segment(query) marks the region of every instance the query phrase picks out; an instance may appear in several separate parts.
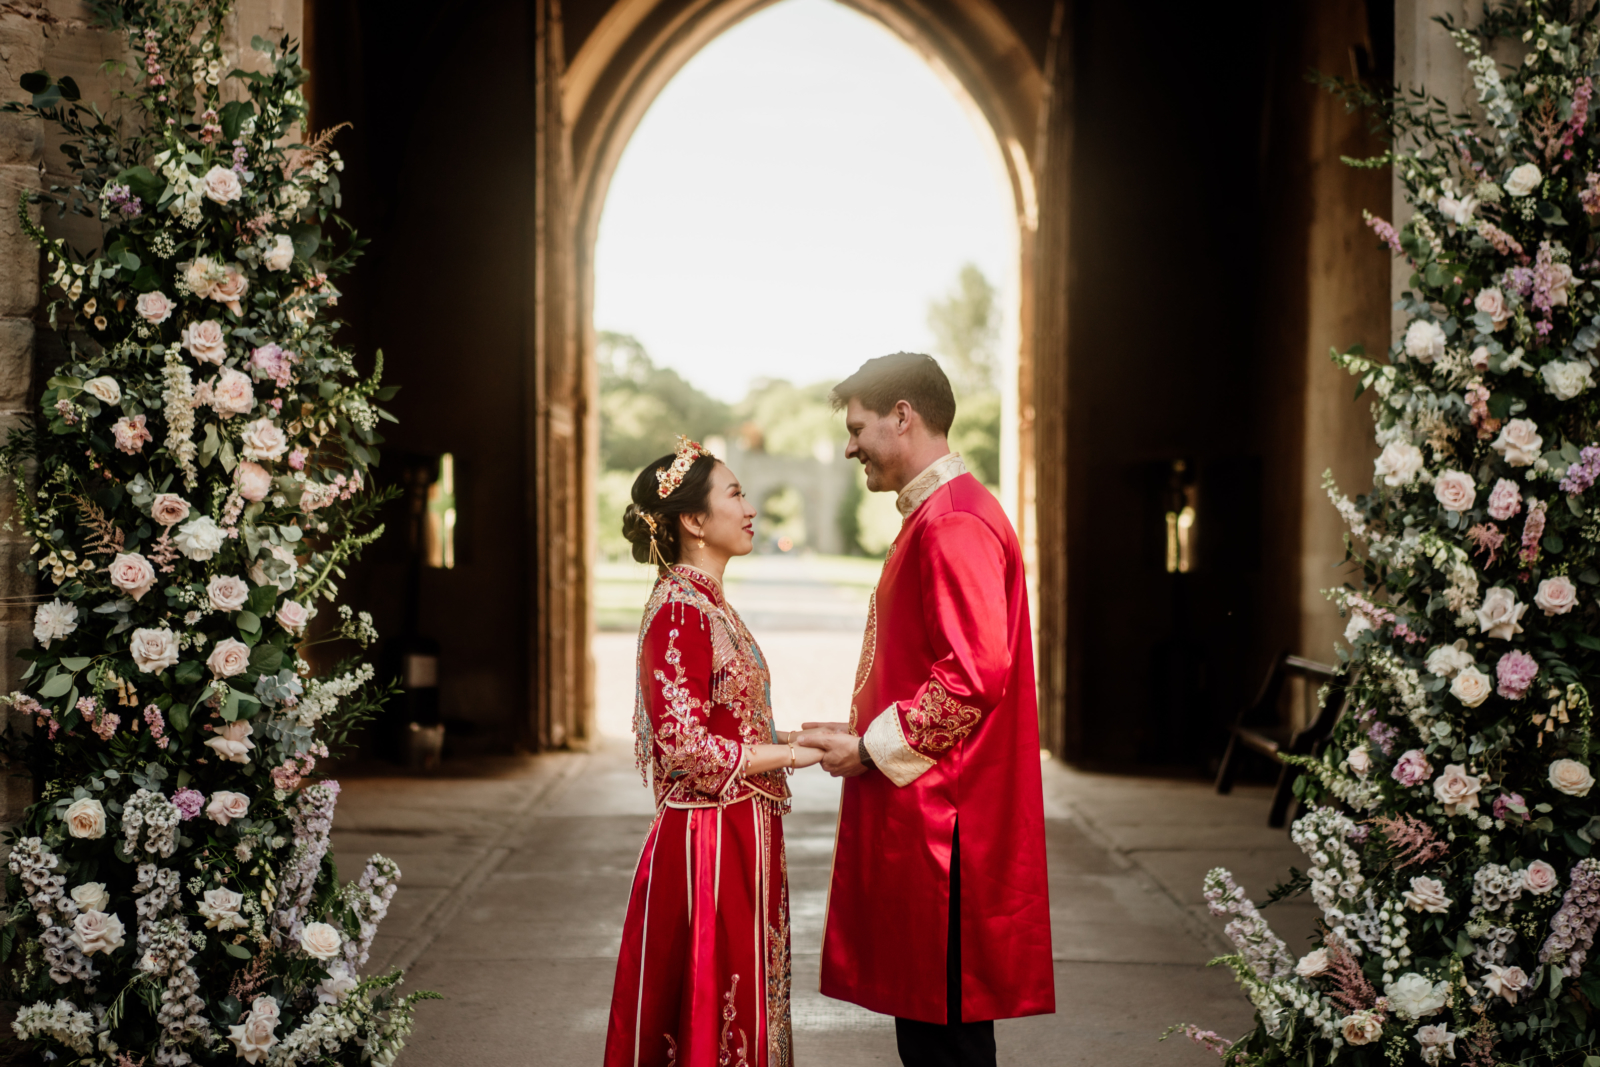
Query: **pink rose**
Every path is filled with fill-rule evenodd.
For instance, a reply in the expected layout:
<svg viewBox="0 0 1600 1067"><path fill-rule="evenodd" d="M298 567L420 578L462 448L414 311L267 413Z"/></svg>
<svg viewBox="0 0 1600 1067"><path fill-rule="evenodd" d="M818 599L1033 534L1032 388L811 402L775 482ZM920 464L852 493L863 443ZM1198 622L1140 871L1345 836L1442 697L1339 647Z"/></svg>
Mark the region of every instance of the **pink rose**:
<svg viewBox="0 0 1600 1067"><path fill-rule="evenodd" d="M212 319L196 323L192 323L183 330L180 341L196 361L220 365L226 356L226 345L221 325Z"/></svg>
<svg viewBox="0 0 1600 1067"><path fill-rule="evenodd" d="M1494 519L1503 521L1517 514L1522 508L1522 497L1518 485L1509 479L1501 478L1496 483L1490 495L1487 508L1488 514Z"/></svg>
<svg viewBox="0 0 1600 1067"><path fill-rule="evenodd" d="M140 316L152 325L159 325L167 320L177 305L159 290L142 294L136 300L135 309Z"/></svg>
<svg viewBox="0 0 1600 1067"><path fill-rule="evenodd" d="M1497 663L1496 670L1498 681L1497 691L1500 696L1513 700L1520 700L1525 696L1538 672L1538 664L1532 657L1523 652L1514 650L1504 654Z"/></svg>
<svg viewBox="0 0 1600 1067"><path fill-rule="evenodd" d="M249 376L233 369L223 369L212 386L209 404L220 417L247 414L255 405L252 382Z"/></svg>
<svg viewBox="0 0 1600 1067"><path fill-rule="evenodd" d="M180 497L171 493L158 493L151 504L151 518L162 526L169 527L186 520L190 513L190 505Z"/></svg>
<svg viewBox="0 0 1600 1067"><path fill-rule="evenodd" d="M235 473L236 483L240 495L245 499L252 502L258 502L266 498L272 487L272 476L265 468L249 460L240 461Z"/></svg>
<svg viewBox="0 0 1600 1067"><path fill-rule="evenodd" d="M238 200L242 194L242 186L237 174L230 169L215 164L201 179L202 190L205 196L215 202L226 203Z"/></svg>
<svg viewBox="0 0 1600 1067"><path fill-rule="evenodd" d="M1478 808L1481 779L1467 774L1464 766L1450 763L1433 782L1433 790L1436 798L1442 805L1447 815L1467 814Z"/></svg>
<svg viewBox="0 0 1600 1067"><path fill-rule="evenodd" d="M1476 310L1490 316L1495 330L1499 329L1513 316L1507 307L1503 292L1497 286L1479 291L1475 299L1474 304Z"/></svg>
<svg viewBox="0 0 1600 1067"><path fill-rule="evenodd" d="M1472 351L1469 358L1471 365L1475 371L1481 373L1489 368L1490 353L1487 347L1480 345Z"/></svg>
<svg viewBox="0 0 1600 1067"><path fill-rule="evenodd" d="M207 584L207 594L212 607L218 610L230 612L241 610L248 599L250 591L248 584L242 578L228 575L216 575Z"/></svg>
<svg viewBox="0 0 1600 1067"><path fill-rule="evenodd" d="M277 621L287 630L293 633L301 633L305 628L309 619L309 611L304 605L292 600L284 600L278 607L276 614Z"/></svg>
<svg viewBox="0 0 1600 1067"><path fill-rule="evenodd" d="M1540 895L1548 893L1560 884L1559 876L1555 868L1545 860L1535 860L1523 873L1524 887L1533 894Z"/></svg>
<svg viewBox="0 0 1600 1067"><path fill-rule="evenodd" d="M226 678L243 674L249 667L250 647L235 639L226 638L216 643L205 664L217 678Z"/></svg>
<svg viewBox="0 0 1600 1067"><path fill-rule="evenodd" d="M130 651L135 664L142 673L158 673L177 663L179 658L177 639L172 630L164 628L141 628L133 630L130 636Z"/></svg>
<svg viewBox="0 0 1600 1067"><path fill-rule="evenodd" d="M288 449L287 439L282 429L275 425L270 418L263 417L245 426L241 436L244 457L253 460L273 460L282 456Z"/></svg>
<svg viewBox="0 0 1600 1067"><path fill-rule="evenodd" d="M1472 478L1463 471L1446 470L1436 477L1434 489L1436 498L1447 511L1462 512L1471 508L1475 500L1476 491Z"/></svg>
<svg viewBox="0 0 1600 1067"><path fill-rule="evenodd" d="M1552 578L1541 580L1533 602L1548 616L1565 614L1571 611L1576 603L1576 588L1573 582L1565 576L1557 576Z"/></svg>
<svg viewBox="0 0 1600 1067"><path fill-rule="evenodd" d="M250 800L242 794L225 790L218 790L212 794L205 810L207 816L220 825L227 826L231 821L245 818L248 814Z"/></svg>
<svg viewBox="0 0 1600 1067"><path fill-rule="evenodd" d="M236 315L242 313L240 302L249 287L248 280L243 273L230 267L223 279L214 285L209 295L211 299L224 304Z"/></svg>
<svg viewBox="0 0 1600 1067"><path fill-rule="evenodd" d="M143 444L154 439L146 427L146 414L141 414L131 417L124 416L116 421L112 427L115 446L120 450L131 455L140 454Z"/></svg>
<svg viewBox="0 0 1600 1067"><path fill-rule="evenodd" d="M1512 806L1523 809L1520 813L1522 821L1531 821L1531 815L1526 808L1526 803L1522 795L1514 792L1496 797L1491 808L1493 818L1508 822L1519 813Z"/></svg>
<svg viewBox="0 0 1600 1067"><path fill-rule="evenodd" d="M114 587L132 596L135 601L140 600L153 586L156 580L156 574L150 563L139 553L118 553L108 567L109 578Z"/></svg>
<svg viewBox="0 0 1600 1067"><path fill-rule="evenodd" d="M255 748L255 744L248 739L253 732L253 728L249 722L243 721L228 722L217 728L213 736L203 743L209 747L222 759L242 764L250 762L249 752Z"/></svg>
<svg viewBox="0 0 1600 1067"><path fill-rule="evenodd" d="M1432 774L1432 768L1422 751L1414 749L1406 752L1401 755L1391 773L1392 777L1403 786L1415 786L1427 780Z"/></svg>
<svg viewBox="0 0 1600 1067"><path fill-rule="evenodd" d="M292 365L299 360L294 353L285 351L278 345L270 343L253 350L250 362L263 376L271 379L281 388L287 388L292 382Z"/></svg>

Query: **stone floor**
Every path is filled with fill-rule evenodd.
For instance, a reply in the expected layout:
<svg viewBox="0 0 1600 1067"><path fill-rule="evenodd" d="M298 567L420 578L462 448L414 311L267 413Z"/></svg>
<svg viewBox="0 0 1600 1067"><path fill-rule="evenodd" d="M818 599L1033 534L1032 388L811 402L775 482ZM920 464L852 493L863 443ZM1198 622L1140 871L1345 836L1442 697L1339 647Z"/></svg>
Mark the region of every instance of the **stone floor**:
<svg viewBox="0 0 1600 1067"><path fill-rule="evenodd" d="M346 778L335 826L335 856L346 873L376 850L397 860L405 876L374 952L374 967L405 966L410 987L437 990L448 999L424 1004L405 1062L413 1066L471 1063L476 1066L599 1063L625 900L652 810L625 737L632 699L628 684L634 638L602 633L596 645L604 742L596 752L480 760L427 777ZM1227 946L1199 898L1204 871L1225 864L1258 900L1299 855L1282 832L1266 829L1267 791L1255 786L1218 798L1205 783L1089 775L1046 762L1045 787L1058 1010L1054 1016L1001 1022L997 1028L1001 1063L1127 1065L1216 1062L1182 1039L1156 1043L1171 1023L1194 1022L1232 1036L1248 1026L1251 1014L1227 973L1204 964ZM817 771L795 775L796 809L786 822L793 907L797 1061L846 1067L897 1063L891 1021L816 993L822 918L837 809L838 785ZM829 713L850 686L856 639L848 634L810 633L766 636L781 727ZM1266 913L1295 948L1312 928L1309 908L1279 904Z"/></svg>

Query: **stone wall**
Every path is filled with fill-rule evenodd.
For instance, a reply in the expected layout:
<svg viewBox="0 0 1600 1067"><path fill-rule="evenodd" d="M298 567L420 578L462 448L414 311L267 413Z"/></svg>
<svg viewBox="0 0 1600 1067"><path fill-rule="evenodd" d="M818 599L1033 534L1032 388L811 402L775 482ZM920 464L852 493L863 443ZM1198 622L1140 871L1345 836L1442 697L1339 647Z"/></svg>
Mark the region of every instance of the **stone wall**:
<svg viewBox="0 0 1600 1067"><path fill-rule="evenodd" d="M47 363L50 340L40 316L40 256L23 231L16 212L20 193L66 183L69 175L58 145L40 123L0 114L0 433L10 430L32 406L41 365ZM124 38L91 28L88 7L73 0L21 0L0 6L0 101L27 99L17 83L23 74L44 68L54 77L73 76L86 96L109 107L112 86L98 70L103 62L123 54ZM31 642L31 607L24 599L34 592L33 583L17 569L28 550L16 532L8 529L12 512L9 487L0 491L0 692L15 689L20 666L14 653ZM224 47L229 58L240 56L255 34L277 39L286 33L298 39L301 31L301 4L296 0L240 0L229 20ZM32 798L32 784L9 768L0 780L0 826L13 824ZM98 228L82 218L59 219L34 207L31 216L84 250L99 244ZM9 725L25 729L26 723L13 720Z"/></svg>

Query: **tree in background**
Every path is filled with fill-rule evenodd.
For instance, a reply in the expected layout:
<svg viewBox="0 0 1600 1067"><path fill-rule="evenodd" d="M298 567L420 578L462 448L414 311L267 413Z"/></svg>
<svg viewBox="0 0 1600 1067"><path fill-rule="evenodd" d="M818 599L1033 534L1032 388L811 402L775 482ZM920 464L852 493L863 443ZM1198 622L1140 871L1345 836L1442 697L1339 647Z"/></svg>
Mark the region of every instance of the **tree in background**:
<svg viewBox="0 0 1600 1067"><path fill-rule="evenodd" d="M698 440L726 433L733 420L730 406L698 389L673 370L656 366L640 342L627 334L600 332L597 347L601 417L601 469L636 474L646 464L670 450L676 434L686 434Z"/></svg>
<svg viewBox="0 0 1600 1067"><path fill-rule="evenodd" d="M985 484L995 489L1000 484L1000 370L999 347L1001 324L997 290L977 266L969 262L961 268L954 286L944 297L929 302L927 322L934 339L934 351L950 378L958 401L957 416L950 434L951 448L961 453L970 470Z"/></svg>

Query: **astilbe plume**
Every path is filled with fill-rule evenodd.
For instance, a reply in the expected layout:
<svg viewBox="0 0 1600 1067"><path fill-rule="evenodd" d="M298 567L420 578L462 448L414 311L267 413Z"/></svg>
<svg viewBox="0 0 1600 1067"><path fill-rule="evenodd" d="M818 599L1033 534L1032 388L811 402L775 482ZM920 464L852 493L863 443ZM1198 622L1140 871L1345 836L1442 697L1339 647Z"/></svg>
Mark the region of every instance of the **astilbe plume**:
<svg viewBox="0 0 1600 1067"><path fill-rule="evenodd" d="M1341 948L1334 946L1328 950L1328 976L1333 987L1327 997L1350 1014L1371 1009L1377 1002L1377 992L1365 975L1354 957Z"/></svg>
<svg viewBox="0 0 1600 1067"><path fill-rule="evenodd" d="M1426 865L1445 856L1449 850L1448 843L1439 839L1435 830L1413 815L1402 813L1398 815L1381 816L1369 821L1376 826L1395 851L1394 866L1397 871L1413 864Z"/></svg>

